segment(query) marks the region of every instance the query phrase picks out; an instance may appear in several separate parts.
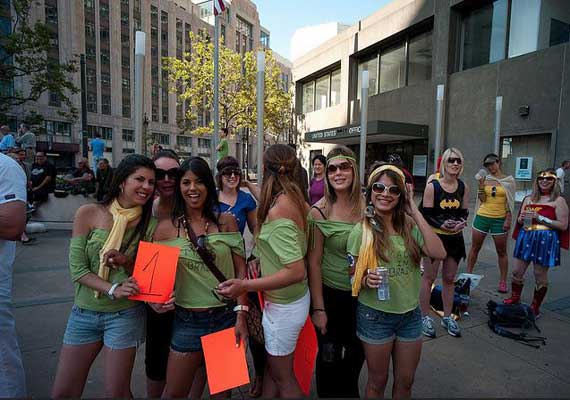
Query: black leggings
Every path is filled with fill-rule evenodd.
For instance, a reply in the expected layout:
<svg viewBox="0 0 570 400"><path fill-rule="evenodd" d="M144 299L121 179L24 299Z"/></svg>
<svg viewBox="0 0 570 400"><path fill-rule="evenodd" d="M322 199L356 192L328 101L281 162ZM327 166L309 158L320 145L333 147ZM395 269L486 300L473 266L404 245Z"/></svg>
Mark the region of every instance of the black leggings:
<svg viewBox="0 0 570 400"><path fill-rule="evenodd" d="M159 314L154 311L150 306L146 305L147 316L146 335L146 347L145 360L146 374L149 379L157 381L164 381L166 378L166 373L172 335L173 324L175 311L174 310Z"/></svg>
<svg viewBox="0 0 570 400"><path fill-rule="evenodd" d="M317 392L319 397L356 398L360 397L358 386L359 375L365 359L363 347L356 334L356 314L357 298L352 296L350 291L345 291L331 288L323 285L323 295L324 305L327 312L327 333L322 335L317 331L319 349L316 364L316 376Z"/></svg>

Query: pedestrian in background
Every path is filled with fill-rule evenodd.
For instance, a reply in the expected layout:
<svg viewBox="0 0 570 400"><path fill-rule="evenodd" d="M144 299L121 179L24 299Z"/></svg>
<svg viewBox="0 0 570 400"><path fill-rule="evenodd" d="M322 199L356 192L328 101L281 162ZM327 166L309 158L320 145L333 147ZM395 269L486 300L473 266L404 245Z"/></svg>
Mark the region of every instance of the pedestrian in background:
<svg viewBox="0 0 570 400"><path fill-rule="evenodd" d="M36 136L29 128L26 124L21 124L18 132L18 136L15 143L26 150L26 161L32 164L35 160L36 148Z"/></svg>
<svg viewBox="0 0 570 400"><path fill-rule="evenodd" d="M560 189L560 193L563 194L564 193L565 183L565 174L568 169L570 169L570 160L564 160L561 164L561 166L556 170L557 180L557 185L558 183Z"/></svg>
<svg viewBox="0 0 570 400"><path fill-rule="evenodd" d="M12 312L12 287L13 265L16 253L16 241L20 239L26 225L26 178L24 172L16 161L5 155L0 153L0 367L0 398L26 398L26 390L25 375L15 327L15 322Z"/></svg>
<svg viewBox="0 0 570 400"><path fill-rule="evenodd" d="M98 354L103 350L105 360L104 383L105 398L131 398L131 374L138 346L144 341L145 319L144 305L140 302L129 300L128 297L139 293L139 288L132 275L138 244L142 240L151 242L157 221L151 215L155 184L154 164L149 158L135 153L124 158L118 166L108 197L101 203L90 203L79 208L75 215L69 255L71 278L75 285L74 302L65 331L52 393L53 398L81 398L90 369Z"/></svg>
<svg viewBox="0 0 570 400"><path fill-rule="evenodd" d="M31 187L29 193L30 195L28 200L32 202L35 209L37 209L42 203L47 201L49 197L49 193L52 192L55 185L56 173L55 167L49 162L45 153L39 151L36 155L36 161L32 165L30 182L31 180Z"/></svg>
<svg viewBox="0 0 570 400"><path fill-rule="evenodd" d="M267 368L264 375L263 397L284 397L299 398L303 395L293 369L293 357L299 334L306 321L310 305L310 298L306 276L305 257L307 249L306 228L306 218L308 207L297 181L299 176L299 162L292 147L281 144L271 145L265 152L263 159L264 170L257 217L260 228L255 241L261 268L261 278L242 280L233 279L220 284L220 293L225 296L235 298L247 292L263 291L265 304L262 321L267 357Z"/></svg>
<svg viewBox="0 0 570 400"><path fill-rule="evenodd" d="M236 345L243 345L247 339L247 328L244 313L248 311L245 295L240 297L237 305L233 302L228 302L214 290L221 280L236 278L241 281L246 276L245 253L243 240L234 217L228 213L219 214L217 195L213 176L207 162L199 157L191 157L182 164L176 183L174 211L172 217L160 220L153 240L164 245L179 247L181 251L178 261L175 289L175 314L166 379L166 385L162 397L167 398L180 398L187 397L197 371L205 360L200 337L235 326ZM229 397L231 390L224 394Z"/></svg>
<svg viewBox="0 0 570 400"><path fill-rule="evenodd" d="M419 211L414 201L411 185L405 185L405 175L398 167L391 165L382 165L373 169L369 176L366 194L365 219L351 231L347 244L347 251L356 265L351 294L358 297L357 320L357 335L363 343L368 369L368 379L364 396L368 398L383 398L388 379L390 359L393 363L394 381L392 391L392 398L410 398L416 369L420 359L422 343L422 327L419 300L421 276L419 266L422 253L434 259L443 259L447 256L443 245Z"/></svg>
<svg viewBox="0 0 570 400"><path fill-rule="evenodd" d="M492 236L497 254L500 278L497 292L504 293L508 292L506 281L508 272L507 235L511 227L515 198L515 181L513 177L505 175L501 170L501 160L496 154L492 153L485 156L483 160L483 169L478 172L475 177L478 181L478 188L475 208L476 212L472 227L472 242L467 261L467 273L473 273L478 256L487 234Z"/></svg>
<svg viewBox="0 0 570 400"><path fill-rule="evenodd" d="M351 294L351 272L348 267L346 249L349 234L356 224L362 220L364 207L356 157L353 151L343 146L332 148L326 157L325 188L325 196L312 206L308 219L311 238L308 253L309 279L311 298L311 310L312 320L316 329L319 346L316 365L316 376L317 392L319 397L344 397L359 398L358 382L364 359L364 353L361 342L356 335L356 310L358 302Z"/></svg>
<svg viewBox="0 0 570 400"><path fill-rule="evenodd" d="M101 137L101 132L95 132L94 137L90 142L90 145L92 153L93 172L97 177L98 161L104 158L105 145L105 141Z"/></svg>
<svg viewBox="0 0 570 400"><path fill-rule="evenodd" d="M427 184L424 192L421 213L441 240L447 253L447 257L443 260L433 260L424 261L424 270L420 295L420 304L422 311L422 330L424 335L430 337L436 336L432 318L429 314L432 285L437 277L440 265L442 266L442 296L444 313L441 323L450 335L457 337L462 335L458 324L451 315L453 306L455 287L455 279L459 263L466 256L465 245L462 231L467 226L469 189L459 178L463 172L464 160L462 152L455 148L449 148L442 154L441 170L440 177L431 181Z"/></svg>
<svg viewBox="0 0 570 400"><path fill-rule="evenodd" d="M325 167L327 160L325 156L321 154L319 154L314 157L312 161L313 171L313 177L311 178L309 190L309 203L311 206L318 202L325 194Z"/></svg>
<svg viewBox="0 0 570 400"><path fill-rule="evenodd" d="M217 160L220 160L225 157L229 155L229 151L228 134L228 129L226 128L222 128L219 133L220 139L220 141L216 148L217 154Z"/></svg>
<svg viewBox="0 0 570 400"><path fill-rule="evenodd" d="M6 125L2 125L0 128L0 133L1 137L0 144L0 152L6 153L10 151L12 149L16 147L16 143L15 139L13 135L10 131L10 128Z"/></svg>
<svg viewBox="0 0 570 400"><path fill-rule="evenodd" d="M145 349L145 366L147 394L147 398L160 398L166 384L166 378L168 359L172 334L172 330L175 313L173 308L167 304L159 309L146 305L146 315L147 319ZM153 216L160 221L166 219L171 220L173 212L176 182L178 175L179 163L177 154L171 150L163 150L155 154L153 159L156 170L156 182L157 196L153 204Z"/></svg>
<svg viewBox="0 0 570 400"><path fill-rule="evenodd" d="M101 158L98 162L98 168L95 180L96 185L95 196L98 201L102 201L107 194L109 193L113 176L113 170L109 164L109 161L105 158Z"/></svg>
<svg viewBox="0 0 570 400"><path fill-rule="evenodd" d="M514 252L512 279L512 293L510 298L504 300L504 304L519 304L524 284L524 276L530 263L533 263L535 282L534 293L531 306L536 318L540 317L540 308L548 289L548 272L550 268L560 265L560 247L564 247L567 251L569 246L568 221L568 207L565 200L560 196L560 190L557 180L557 175L554 169L548 169L539 172L533 184L533 191L531 195L526 197L523 201L514 234L516 241Z"/></svg>

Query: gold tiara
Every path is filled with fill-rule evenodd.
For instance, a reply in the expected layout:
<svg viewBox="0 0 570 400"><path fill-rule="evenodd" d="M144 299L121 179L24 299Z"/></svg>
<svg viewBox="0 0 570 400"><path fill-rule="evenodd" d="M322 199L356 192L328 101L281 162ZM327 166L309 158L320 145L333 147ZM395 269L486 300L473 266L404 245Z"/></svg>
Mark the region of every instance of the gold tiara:
<svg viewBox="0 0 570 400"><path fill-rule="evenodd" d="M537 178L550 178L557 179L557 175L550 171L543 171L539 173Z"/></svg>

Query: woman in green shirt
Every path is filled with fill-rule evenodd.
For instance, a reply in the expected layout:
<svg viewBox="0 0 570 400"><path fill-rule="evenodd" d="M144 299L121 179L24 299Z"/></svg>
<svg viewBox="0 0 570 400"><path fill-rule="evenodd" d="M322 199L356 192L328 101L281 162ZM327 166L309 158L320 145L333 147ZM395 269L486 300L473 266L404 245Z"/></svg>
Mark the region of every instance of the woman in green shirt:
<svg viewBox="0 0 570 400"><path fill-rule="evenodd" d="M346 246L349 233L357 223L361 221L363 214L363 201L355 154L348 147L340 146L329 151L325 163L325 196L312 207L309 217L312 238L308 253L309 280L312 303L312 320L316 328L319 345L316 367L316 376L317 392L319 397L359 397L358 382L359 376L364 360L363 348L356 334L356 313L357 299L351 296L351 275L346 255Z"/></svg>
<svg viewBox="0 0 570 400"><path fill-rule="evenodd" d="M69 255L71 277L75 284L75 299L65 333L52 394L53 398L80 398L91 366L102 348L105 356L105 397L116 398L132 397L130 390L131 375L137 346L144 341L145 311L142 303L129 300L128 296L139 293L139 288L131 275L139 240L150 240L157 222L152 218L152 203L155 186L155 173L153 161L142 155L128 155L118 166L107 197L103 202L85 205L79 208L75 216Z"/></svg>
<svg viewBox="0 0 570 400"><path fill-rule="evenodd" d="M393 357L394 379L392 398L410 398L416 368L420 359L422 339L421 313L419 308L420 278L420 254L436 259L445 259L446 253L441 242L420 213L414 201L411 185L406 186L404 172L392 165L382 165L373 169L368 179L366 198L367 206L363 222L355 227L348 237L347 251L354 259L356 267L352 288L352 296L358 296L357 323L357 334L363 343L368 369L368 379L365 398L383 398L388 376L390 358Z"/></svg>
<svg viewBox="0 0 570 400"><path fill-rule="evenodd" d="M299 398L303 395L293 369L293 355L299 334L307 319L310 303L310 298L306 276L305 259L307 244L305 233L308 208L296 179L299 175L299 164L293 149L287 145L277 144L266 149L263 160L264 170L260 202L258 208L258 226L261 227L256 237L256 246L261 266L261 278L246 280L233 279L220 284L220 293L229 297L237 297L246 292L264 291L264 307L262 324L264 329L265 349L267 353L267 369L264 375L263 397L282 397Z"/></svg>
<svg viewBox="0 0 570 400"><path fill-rule="evenodd" d="M247 330L244 312L248 310L245 296L240 297L237 306L234 301L228 302L214 290L222 279L229 278L243 279L245 275L244 243L234 217L229 214L218 214L219 207L214 179L206 161L198 157L192 157L181 165L176 182L174 208L172 217L161 219L154 235L155 242L180 248L175 286L175 315L166 376L166 385L162 396L168 398L182 398L187 397L196 373L204 361L200 337L235 326L236 345L242 345L247 338Z"/></svg>

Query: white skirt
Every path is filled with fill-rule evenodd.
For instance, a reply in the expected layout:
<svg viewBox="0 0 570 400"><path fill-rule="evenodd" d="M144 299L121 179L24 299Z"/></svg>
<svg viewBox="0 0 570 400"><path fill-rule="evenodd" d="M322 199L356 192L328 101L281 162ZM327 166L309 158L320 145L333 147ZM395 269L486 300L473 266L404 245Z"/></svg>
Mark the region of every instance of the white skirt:
<svg viewBox="0 0 570 400"><path fill-rule="evenodd" d="M310 304L310 293L307 289L307 293L300 299L288 304L281 304L265 301L265 306L263 311L262 324L264 330L265 346L267 353L273 356L286 356L293 353L296 347L298 336L306 321L309 312Z"/></svg>

